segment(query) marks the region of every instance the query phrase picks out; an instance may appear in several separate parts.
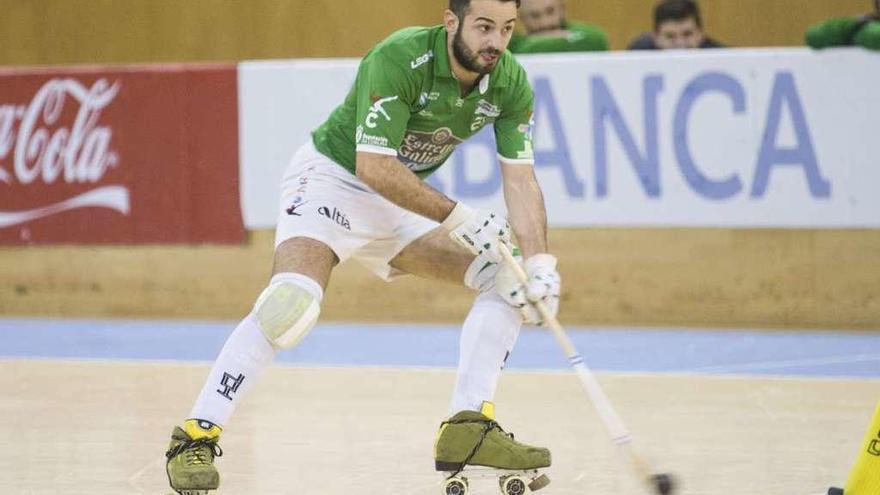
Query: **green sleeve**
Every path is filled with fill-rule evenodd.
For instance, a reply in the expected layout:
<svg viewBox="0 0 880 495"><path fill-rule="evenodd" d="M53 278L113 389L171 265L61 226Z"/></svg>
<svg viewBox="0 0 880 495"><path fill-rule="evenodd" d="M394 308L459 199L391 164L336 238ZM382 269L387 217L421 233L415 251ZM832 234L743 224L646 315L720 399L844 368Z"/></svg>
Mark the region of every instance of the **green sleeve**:
<svg viewBox="0 0 880 495"><path fill-rule="evenodd" d="M566 38L560 38L536 36L526 36L518 35L513 38L509 47L513 53L543 53L595 51L607 51L609 47L607 36L600 27L574 22L570 22L564 27L572 33Z"/></svg>
<svg viewBox="0 0 880 495"><path fill-rule="evenodd" d="M364 151L395 156L404 136L410 116L410 108L415 99L415 85L411 78L412 71L408 71L381 52L373 52L362 61L356 80L357 106L355 121L357 125L355 138L357 151Z"/></svg>
<svg viewBox="0 0 880 495"><path fill-rule="evenodd" d="M576 22L568 22L568 29L572 31L576 38L584 41L578 41L581 45L580 51L605 51L609 50L609 43L606 33L600 27Z"/></svg>
<svg viewBox="0 0 880 495"><path fill-rule="evenodd" d="M532 141L534 93L524 70L520 68L517 73L512 79L505 102L502 106L501 114L494 124L497 152L502 161L509 163L534 164L533 142Z"/></svg>
<svg viewBox="0 0 880 495"><path fill-rule="evenodd" d="M864 26L856 35L854 39L855 44L871 50L880 50L880 21L873 21Z"/></svg>
<svg viewBox="0 0 880 495"><path fill-rule="evenodd" d="M806 42L808 46L815 49L819 49L836 46L845 46L850 44L856 31L861 23L859 19L854 17L846 18L833 18L813 26L806 32Z"/></svg>
<svg viewBox="0 0 880 495"><path fill-rule="evenodd" d="M508 49L513 53L520 53L520 48L527 38L525 35L517 32L515 32L512 36L510 41L508 45Z"/></svg>

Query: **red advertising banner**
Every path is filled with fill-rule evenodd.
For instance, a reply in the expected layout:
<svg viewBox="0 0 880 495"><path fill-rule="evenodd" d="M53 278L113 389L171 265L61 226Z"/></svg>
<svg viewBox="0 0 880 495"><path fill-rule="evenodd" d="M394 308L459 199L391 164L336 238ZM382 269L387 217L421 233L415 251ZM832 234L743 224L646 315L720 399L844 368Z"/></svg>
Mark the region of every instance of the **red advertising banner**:
<svg viewBox="0 0 880 495"><path fill-rule="evenodd" d="M237 78L236 65L179 65L100 68L68 68L0 70L0 244L115 243L239 243L245 239L239 197Z"/></svg>

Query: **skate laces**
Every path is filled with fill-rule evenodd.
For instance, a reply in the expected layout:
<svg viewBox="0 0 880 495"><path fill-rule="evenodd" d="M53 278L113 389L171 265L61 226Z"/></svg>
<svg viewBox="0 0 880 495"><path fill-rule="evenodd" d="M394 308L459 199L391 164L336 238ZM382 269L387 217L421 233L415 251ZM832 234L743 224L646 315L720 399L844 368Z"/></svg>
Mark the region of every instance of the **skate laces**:
<svg viewBox="0 0 880 495"><path fill-rule="evenodd" d="M486 427L482 436L484 437L492 430L496 429L504 435L508 436L511 440L515 440L514 433L505 431L495 420L465 419L460 420L448 420L441 423L441 427L445 424L466 424L473 423L482 424Z"/></svg>
<svg viewBox="0 0 880 495"><path fill-rule="evenodd" d="M495 420L467 419L461 419L459 420L447 420L442 423L441 427L445 424L481 424L484 428L477 443L456 471L450 477L456 476L462 472L479 450L489 432L496 429L502 434L515 441L513 433L506 432Z"/></svg>
<svg viewBox="0 0 880 495"><path fill-rule="evenodd" d="M216 439L203 438L196 440L185 440L180 443L166 452L166 458L169 461L178 455L183 454L187 465L206 465L210 464L214 457L221 457L224 453L218 444Z"/></svg>

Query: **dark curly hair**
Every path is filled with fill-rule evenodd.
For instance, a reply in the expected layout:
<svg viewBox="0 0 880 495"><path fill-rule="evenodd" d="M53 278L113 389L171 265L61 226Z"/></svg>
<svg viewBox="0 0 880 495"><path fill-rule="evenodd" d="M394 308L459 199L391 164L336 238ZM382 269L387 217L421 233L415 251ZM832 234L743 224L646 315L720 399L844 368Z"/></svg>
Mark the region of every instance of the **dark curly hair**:
<svg viewBox="0 0 880 495"><path fill-rule="evenodd" d="M654 12L654 28L656 32L662 23L669 21L682 21L691 18L693 18L697 26L702 28L702 20L699 7L695 0L661 0L656 4Z"/></svg>
<svg viewBox="0 0 880 495"><path fill-rule="evenodd" d="M466 14L468 9L470 6L471 0L449 0L449 8L459 19L463 19ZM498 0L504 2L508 2L515 1L517 8L519 8L522 0Z"/></svg>

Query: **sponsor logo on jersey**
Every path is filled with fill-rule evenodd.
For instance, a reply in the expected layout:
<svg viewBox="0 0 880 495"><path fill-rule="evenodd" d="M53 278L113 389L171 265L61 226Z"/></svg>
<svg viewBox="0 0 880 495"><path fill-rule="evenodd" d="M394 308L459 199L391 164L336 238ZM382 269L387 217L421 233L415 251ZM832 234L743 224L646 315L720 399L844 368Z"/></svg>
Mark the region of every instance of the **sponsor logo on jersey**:
<svg viewBox="0 0 880 495"><path fill-rule="evenodd" d="M334 222L338 225L350 231L351 230L351 226L349 221L345 215L334 207L331 209L325 206L323 206L318 209L318 213Z"/></svg>
<svg viewBox="0 0 880 495"><path fill-rule="evenodd" d="M523 144L523 151L517 152L517 159L526 160L530 160L534 159L534 152L531 140L525 140Z"/></svg>
<svg viewBox="0 0 880 495"><path fill-rule="evenodd" d="M415 69L428 62L432 59L434 55L433 50L431 50L421 55L416 59L411 61L411 69Z"/></svg>
<svg viewBox="0 0 880 495"><path fill-rule="evenodd" d="M473 121L470 127L471 131L475 132L497 117L501 114L501 108L481 98L478 102L474 112L475 116Z"/></svg>
<svg viewBox="0 0 880 495"><path fill-rule="evenodd" d="M483 115L487 117L494 118L500 116L501 112L501 108L483 99L480 99L477 104L475 110L475 114L479 115Z"/></svg>
<svg viewBox="0 0 880 495"><path fill-rule="evenodd" d="M463 140L455 136L450 128L444 127L431 132L407 131L402 143L398 151L398 159L402 162L411 170L416 172L432 168L443 163L454 150Z"/></svg>
<svg viewBox="0 0 880 495"><path fill-rule="evenodd" d="M520 124L517 129L520 133L524 134L525 139L529 141L533 141L533 134L535 126L534 116L533 113L530 113L528 123L524 124Z"/></svg>
<svg viewBox="0 0 880 495"><path fill-rule="evenodd" d="M361 144L380 147L389 147L389 142L387 138L380 136L376 136L365 133L363 126L359 125L356 130L356 144Z"/></svg>
<svg viewBox="0 0 880 495"><path fill-rule="evenodd" d="M365 121L366 127L373 128L378 127L376 122L380 114L388 121L391 121L391 117L383 107L385 103L397 100L399 96L385 97L383 98L375 96L373 98L373 104L370 108L370 110L366 117Z"/></svg>

